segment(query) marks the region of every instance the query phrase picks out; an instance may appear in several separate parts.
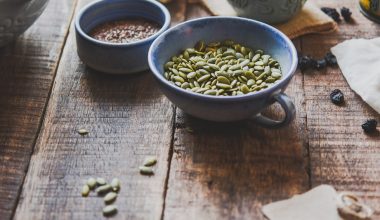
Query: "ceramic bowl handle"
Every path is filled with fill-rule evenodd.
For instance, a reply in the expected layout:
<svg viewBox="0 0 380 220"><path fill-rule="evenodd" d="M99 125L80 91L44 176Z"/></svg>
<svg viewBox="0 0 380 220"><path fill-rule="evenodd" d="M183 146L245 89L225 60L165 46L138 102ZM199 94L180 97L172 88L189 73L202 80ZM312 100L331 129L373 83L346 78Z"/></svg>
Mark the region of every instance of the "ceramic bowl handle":
<svg viewBox="0 0 380 220"><path fill-rule="evenodd" d="M285 118L280 121L276 121L278 120L271 119L260 114L260 113L253 118L254 121L260 125L264 127L271 128L280 128L285 126L289 124L294 119L296 114L296 110L294 104L290 98L285 94L284 93L280 93L273 96L273 99L281 105L285 112Z"/></svg>

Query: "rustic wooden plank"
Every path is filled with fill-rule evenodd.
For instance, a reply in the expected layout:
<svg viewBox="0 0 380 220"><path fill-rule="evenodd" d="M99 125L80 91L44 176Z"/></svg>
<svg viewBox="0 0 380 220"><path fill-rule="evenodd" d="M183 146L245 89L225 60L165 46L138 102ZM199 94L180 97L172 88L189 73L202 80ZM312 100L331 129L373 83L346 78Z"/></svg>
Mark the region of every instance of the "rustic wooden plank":
<svg viewBox="0 0 380 220"><path fill-rule="evenodd" d="M350 89L338 67L319 72L311 72L305 75L305 87L307 118L307 125L309 133L309 139L311 163L311 174L312 187L324 183L331 184L339 191L352 191L356 193L376 210L376 215L373 219L380 219L380 135L370 136L364 134L360 126L367 118L375 118L380 119L379 115L367 105ZM302 52L317 57L321 57L333 46L342 41L353 38L371 38L379 36L380 32L379 25L367 20L359 11L355 0L341 2L337 1L328 1L318 0L320 6L327 6L339 8L345 6L350 8L353 12L354 23L348 24L344 21L339 24L339 31L334 34L320 36L312 35L304 37L302 41ZM341 89L345 95L346 104L341 107L333 105L329 99L329 93L336 88Z"/></svg>
<svg viewBox="0 0 380 220"><path fill-rule="evenodd" d="M171 25L173 26L185 20L186 11L187 7L187 0L176 0L166 5L168 9L170 12L172 20Z"/></svg>
<svg viewBox="0 0 380 220"><path fill-rule="evenodd" d="M21 188L30 159L34 144L38 133L43 114L50 92L60 56L65 40L68 28L74 8L75 1L69 1L51 0L43 14L31 28L14 43L0 50L0 147L0 219L10 219L15 208Z"/></svg>
<svg viewBox="0 0 380 220"><path fill-rule="evenodd" d="M102 212L104 201L93 193L87 199L80 196L81 188L87 178L100 176L109 180L114 177L118 177L123 184L116 202L119 212L114 219L161 219L164 202L164 192L168 166L168 158L172 135L174 109L168 100L162 95L149 72L139 74L131 76L115 76L98 73L85 67L77 56L74 32L71 26L71 31L63 53L44 122L36 146L14 219L103 219ZM154 167L156 175L149 177L140 175L138 169L147 155L155 155L158 159L158 164ZM88 136L82 137L75 131L80 128L85 128L90 132ZM78 8L83 7L90 0L80 0Z"/></svg>
<svg viewBox="0 0 380 220"><path fill-rule="evenodd" d="M303 77L298 72L286 92L292 97L296 104L298 112L295 122L289 127L278 130L270 130L261 128L251 123L233 123L223 124L206 122L184 115L182 111L177 109L176 125L175 129L173 153L169 177L168 190L166 200L165 219L264 219L260 210L261 205L276 200L286 198L296 193L303 192L309 188L309 178L307 174L308 166L305 130L306 121L303 101L302 81ZM188 10L188 18L207 16L208 12L199 6L193 5ZM278 106L273 106L266 113L277 117L282 114ZM195 133L188 132L187 127L191 127Z"/></svg>

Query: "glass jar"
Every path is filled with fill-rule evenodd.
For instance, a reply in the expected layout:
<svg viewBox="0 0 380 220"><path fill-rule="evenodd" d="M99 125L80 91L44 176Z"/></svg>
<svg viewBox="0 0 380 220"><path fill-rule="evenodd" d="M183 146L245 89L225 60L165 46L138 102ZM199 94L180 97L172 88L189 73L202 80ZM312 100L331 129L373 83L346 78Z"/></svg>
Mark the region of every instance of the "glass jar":
<svg viewBox="0 0 380 220"><path fill-rule="evenodd" d="M380 0L360 0L359 2L361 10L361 11L365 16L374 21L378 23L380 23Z"/></svg>

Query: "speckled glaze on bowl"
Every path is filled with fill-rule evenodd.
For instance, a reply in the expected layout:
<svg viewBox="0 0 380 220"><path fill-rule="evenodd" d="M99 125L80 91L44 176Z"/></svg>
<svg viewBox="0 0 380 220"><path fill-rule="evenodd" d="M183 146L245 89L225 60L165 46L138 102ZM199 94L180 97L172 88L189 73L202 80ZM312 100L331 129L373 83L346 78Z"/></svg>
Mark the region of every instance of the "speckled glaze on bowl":
<svg viewBox="0 0 380 220"><path fill-rule="evenodd" d="M13 41L33 24L42 13L46 7L48 0L0 0L0 47L2 47Z"/></svg>
<svg viewBox="0 0 380 220"><path fill-rule="evenodd" d="M291 100L283 93L293 76L297 66L297 53L295 48L291 41L282 33L276 29L266 24L249 19L234 17L207 17L189 21L178 25L170 29L157 38L153 43L150 49L148 57L150 67L152 72L164 94L177 106L190 115L207 120L223 122L232 121L236 121L250 118L254 118L259 123L268 127L281 127L290 123L294 117L295 113L295 108ZM166 80L163 75L164 71L164 65L173 55L177 55L186 48L193 47L197 41L202 40L208 42L225 40L230 39L255 49L262 49L279 61L283 72L283 77L272 86L259 92L247 94L242 96L210 96L191 92L180 88ZM285 109L286 117L281 121L276 121L260 115L260 111L276 101Z"/></svg>
<svg viewBox="0 0 380 220"><path fill-rule="evenodd" d="M227 0L233 7L236 11L239 16L255 19L264 22L272 24L281 23L285 22L292 18L300 12L306 0Z"/></svg>
<svg viewBox="0 0 380 220"><path fill-rule="evenodd" d="M170 15L167 9L160 3L154 0L100 0L92 3L83 8L78 14L75 21L75 25L77 46L77 51L80 59L90 67L101 72L115 74L126 74L140 72L149 69L147 58L149 48L153 41L162 33L170 27ZM128 18L137 18L141 17L158 23L162 27L159 31L148 38L136 42L119 44L105 42L94 39L87 34L98 25L106 22Z"/></svg>

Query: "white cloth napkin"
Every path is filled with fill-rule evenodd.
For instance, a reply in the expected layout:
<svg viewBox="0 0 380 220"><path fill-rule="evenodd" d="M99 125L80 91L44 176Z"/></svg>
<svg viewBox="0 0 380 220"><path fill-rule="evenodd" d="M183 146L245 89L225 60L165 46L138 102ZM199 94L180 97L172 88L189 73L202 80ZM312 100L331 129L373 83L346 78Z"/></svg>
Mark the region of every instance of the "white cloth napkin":
<svg viewBox="0 0 380 220"><path fill-rule="evenodd" d="M350 87L366 102L380 114L380 38L370 39L371 40L363 39L354 39L345 41L337 45L331 49L332 53L336 56L339 66Z"/></svg>

